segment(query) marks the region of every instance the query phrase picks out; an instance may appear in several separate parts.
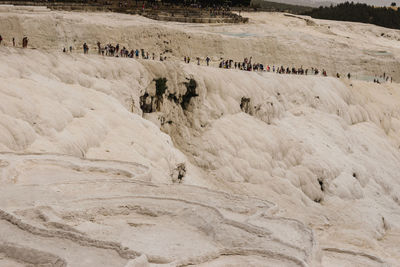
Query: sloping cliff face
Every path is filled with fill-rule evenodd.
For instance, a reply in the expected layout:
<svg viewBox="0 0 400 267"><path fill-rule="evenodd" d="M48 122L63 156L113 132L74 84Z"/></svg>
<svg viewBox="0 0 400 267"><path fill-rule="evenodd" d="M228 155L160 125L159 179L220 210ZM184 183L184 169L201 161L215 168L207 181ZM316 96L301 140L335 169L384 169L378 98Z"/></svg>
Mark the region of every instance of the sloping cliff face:
<svg viewBox="0 0 400 267"><path fill-rule="evenodd" d="M218 182L218 187L271 200L282 208L276 214L298 219L315 229L325 250L324 263L341 264L347 261L355 263L361 254L350 256L350 251L380 251L398 256L398 251L390 249L391 236L397 236L399 199L398 189L399 137L399 84L376 85L372 83L317 77L250 73L231 70L218 70L202 67L183 65L183 74L173 72L166 75L171 81L169 88L182 95L185 91L185 79L196 79L198 97L193 98L187 111L176 110L173 102L166 100L166 104L161 108L161 116L173 123L165 124L160 128L170 135L192 163L206 171L208 178ZM327 248L333 247L349 250L340 256L335 255L339 250Z"/></svg>
<svg viewBox="0 0 400 267"><path fill-rule="evenodd" d="M32 249L47 259L73 263L78 254L64 255L42 235L57 238L57 244L71 247L84 245L95 257L105 249L117 267L144 253L150 263L185 264L189 263L226 264L233 261L256 265L267 258L274 264L303 265L356 263L374 266L398 261L399 210L400 122L398 84L375 85L371 83L310 76L279 75L267 73L253 73L177 63L101 57L7 48L1 48L0 79L0 148L4 153L1 160L3 190L1 206L5 234L13 233L21 237L3 246L3 251L22 251ZM167 78L165 93L157 98L155 79ZM141 104L146 93L153 108L150 113L143 113ZM165 251L161 248L180 244L186 248ZM28 231L31 239L35 245L23 239L23 231ZM188 237L198 240L195 246L185 242ZM161 246L154 232L167 241ZM118 243L131 249L125 255ZM7 260L15 260L15 254L9 252ZM188 90L192 90L192 97L188 99Z"/></svg>
<svg viewBox="0 0 400 267"><path fill-rule="evenodd" d="M358 76L383 72L398 77L398 31L387 30L383 36L379 27L349 23L315 21L306 27L304 20L276 14L253 14L251 24L242 26L185 25L155 22L138 17L116 14L91 14L8 7L0 7L0 30L6 46L0 49L0 265L39 264L58 266L130 266L155 264L221 266L232 265L273 266L374 266L397 265L400 260L400 179L400 87L398 83L375 84L370 82L315 76L301 76L237 71L181 63L182 56L212 56L215 64L219 57L242 59L251 53L255 59L276 64L308 65ZM76 54L83 41L94 45L97 41L117 43L158 53L167 51L168 61L140 60ZM26 33L35 49L11 48L9 40ZM62 47L74 45L74 53L60 53ZM323 48L330 43L329 58Z"/></svg>

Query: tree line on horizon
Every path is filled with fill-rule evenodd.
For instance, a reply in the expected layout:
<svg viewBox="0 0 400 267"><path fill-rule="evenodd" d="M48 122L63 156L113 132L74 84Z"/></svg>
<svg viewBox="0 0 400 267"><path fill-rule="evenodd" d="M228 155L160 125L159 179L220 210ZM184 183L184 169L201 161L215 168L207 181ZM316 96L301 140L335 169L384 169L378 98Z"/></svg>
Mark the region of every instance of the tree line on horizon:
<svg viewBox="0 0 400 267"><path fill-rule="evenodd" d="M204 7L235 6L235 7L239 6L246 7L250 6L251 0L159 0L161 1L155 0L128 0L128 2L138 5L149 4L151 5L159 3L163 5L164 4L170 4L180 6L190 6L194 4L199 4ZM127 0L35 0L32 2L39 2L58 3L56 2L65 3L85 3L83 4L96 3L101 4L105 2L114 3L122 2L126 2ZM14 2L16 3L29 2L29 0L0 0L0 2Z"/></svg>
<svg viewBox="0 0 400 267"><path fill-rule="evenodd" d="M254 9L256 11L279 12L285 12L295 14L302 14L313 9L312 7L298 5L282 3L272 1L260 0L252 0L250 4L250 7Z"/></svg>
<svg viewBox="0 0 400 267"><path fill-rule="evenodd" d="M252 0L161 0L162 3L167 3L179 5L184 5L199 4L202 6L249 6L251 1Z"/></svg>
<svg viewBox="0 0 400 267"><path fill-rule="evenodd" d="M334 6L332 5L328 7L319 7L303 13L304 15L308 15L314 18L320 19L324 19L342 21L348 21L355 22L368 23L384 27L395 29L400 29L400 8L396 10L397 9L391 8L397 5L392 3L392 7L380 7L370 6L366 4L363 4L351 2L346 2Z"/></svg>

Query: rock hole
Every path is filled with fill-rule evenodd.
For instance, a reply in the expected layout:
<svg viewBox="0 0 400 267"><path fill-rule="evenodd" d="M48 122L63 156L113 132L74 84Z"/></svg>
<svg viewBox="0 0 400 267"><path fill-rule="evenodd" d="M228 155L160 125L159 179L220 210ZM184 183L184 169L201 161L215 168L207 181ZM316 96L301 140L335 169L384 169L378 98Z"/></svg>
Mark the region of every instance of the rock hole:
<svg viewBox="0 0 400 267"><path fill-rule="evenodd" d="M318 182L320 186L321 191L325 192L323 191L325 190L324 187L323 179L322 178L318 178Z"/></svg>
<svg viewBox="0 0 400 267"><path fill-rule="evenodd" d="M320 203L322 199L321 198L317 198L313 200L315 201L313 202Z"/></svg>
<svg viewBox="0 0 400 267"><path fill-rule="evenodd" d="M251 99L250 98L242 97L241 100L240 107L242 111L246 113L250 113L250 103Z"/></svg>

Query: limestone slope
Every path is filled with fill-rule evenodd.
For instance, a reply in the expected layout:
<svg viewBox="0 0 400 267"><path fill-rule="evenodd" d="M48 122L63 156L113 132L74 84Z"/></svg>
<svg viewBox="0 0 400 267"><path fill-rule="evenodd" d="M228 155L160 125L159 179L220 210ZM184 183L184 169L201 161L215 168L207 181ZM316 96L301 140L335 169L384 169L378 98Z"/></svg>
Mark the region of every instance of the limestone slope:
<svg viewBox="0 0 400 267"><path fill-rule="evenodd" d="M121 266L143 253L149 262L179 265L203 263L221 265L234 261L244 264L258 265L268 259L272 265L364 264L374 266L398 261L399 182L397 178L399 162L399 93L397 84L375 85L370 83L319 77L252 73L176 63L53 53L43 51L2 48L0 68L1 151L14 153L2 155L2 250L9 262L14 260L31 263L32 259L16 252L26 251L43 257L43 261L74 264L80 253L62 254L61 246L86 254L88 267L93 263L90 258L107 252L108 265ZM155 95L154 78L166 77L168 89L161 101L158 112L142 114L139 97L145 94ZM183 96L190 78L196 81L196 94L184 109L167 95ZM183 184L173 184L174 169L182 162L187 166ZM241 109L242 97L250 98L249 104ZM189 237L197 243L187 243ZM16 236L12 241L6 236Z"/></svg>

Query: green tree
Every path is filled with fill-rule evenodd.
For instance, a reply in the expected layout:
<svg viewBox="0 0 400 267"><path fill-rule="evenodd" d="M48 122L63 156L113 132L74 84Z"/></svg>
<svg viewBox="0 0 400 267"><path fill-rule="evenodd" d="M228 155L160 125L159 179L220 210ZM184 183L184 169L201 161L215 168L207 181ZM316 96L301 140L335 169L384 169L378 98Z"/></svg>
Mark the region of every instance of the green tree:
<svg viewBox="0 0 400 267"><path fill-rule="evenodd" d="M314 18L356 22L371 23L380 26L396 29L400 29L400 14L399 9L396 11L390 8L382 7L377 7L371 6L364 4L344 2L335 6L325 7L320 7L304 13Z"/></svg>

